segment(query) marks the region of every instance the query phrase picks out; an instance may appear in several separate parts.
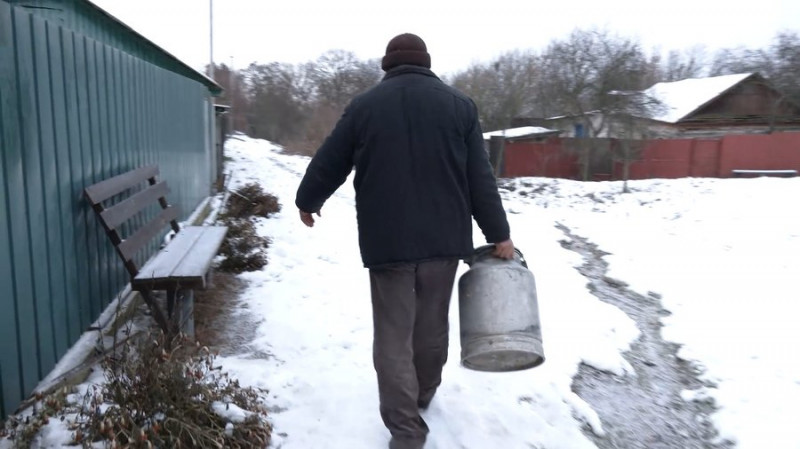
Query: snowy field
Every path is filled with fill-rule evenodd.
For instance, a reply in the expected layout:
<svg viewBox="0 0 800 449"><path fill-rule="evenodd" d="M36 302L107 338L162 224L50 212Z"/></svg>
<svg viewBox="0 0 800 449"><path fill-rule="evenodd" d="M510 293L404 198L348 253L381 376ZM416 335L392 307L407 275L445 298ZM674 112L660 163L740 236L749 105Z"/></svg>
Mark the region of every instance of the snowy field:
<svg viewBox="0 0 800 449"><path fill-rule="evenodd" d="M620 182L591 183L539 178L514 179L514 191L502 191L516 245L523 251L536 278L547 362L534 370L504 374L471 372L459 366L458 297L453 297L450 360L445 368L443 384L429 410L422 414L431 428L427 448L587 448L595 446L580 430L585 422L601 435L603 431L595 411L571 391L570 384L581 362L623 376L635 375L621 354L639 334L633 322L619 310L596 299L586 288L586 280L574 269L583 259L558 243L567 237L554 226L558 222L607 251L611 277L627 282L637 293L657 292L672 315L664 319L664 337L682 345L679 355L703 367L702 378L715 386L685 393L685 400L713 399L720 410L711 417L722 438L734 441L741 448L800 448L800 436L793 425L800 413L800 326L795 325L800 308L796 285L800 263L800 178L650 180L631 182L633 193L622 195ZM256 180L281 200L284 210L274 218L261 221L260 232L274 240L269 251L270 264L262 271L243 275L250 283L241 313L260 322L257 338L241 355L224 358L223 365L248 384L269 388L274 408L275 448L383 448L390 437L379 419L375 376L371 363L371 318L368 276L359 258L352 186L349 180L325 205L314 229L301 225L292 200L309 159L284 155L269 143L240 136L227 142L234 187ZM476 226L475 246L485 244Z"/></svg>
<svg viewBox="0 0 800 449"><path fill-rule="evenodd" d="M797 284L800 262L800 178L650 180L631 182L632 194L620 194L620 182L589 183L539 178L510 180L502 192L515 244L523 251L536 277L546 362L535 369L513 373L478 373L460 367L457 290L452 303L450 356L439 392L423 416L431 428L426 449L576 449L596 447L581 429L588 426L600 436L604 431L596 412L570 389L580 363L622 376L636 376L621 354L639 334L634 322L618 309L600 301L587 290L587 280L575 269L584 259L559 243L567 238L556 223L600 246L610 267L609 276L623 281L640 294L658 294L671 315L663 319L665 339L681 344L679 355L702 368L700 376L710 387L683 393L684 400L713 400L719 409L711 418L721 437L743 449L800 448L800 437L795 424L800 414L800 337ZM253 181L279 197L284 209L273 218L260 220L259 232L271 239L268 265L261 271L240 275L248 284L234 318L257 326L255 340L217 361L246 385L268 388L275 449L371 449L385 447L390 436L379 418L377 388L371 357L372 330L368 275L359 258L353 192L350 180L327 202L314 228L302 226L292 201L309 159L285 155L272 144L238 135L226 142L232 189ZM60 447L71 435L55 422L47 427L40 447ZM475 246L485 244L476 226Z"/></svg>

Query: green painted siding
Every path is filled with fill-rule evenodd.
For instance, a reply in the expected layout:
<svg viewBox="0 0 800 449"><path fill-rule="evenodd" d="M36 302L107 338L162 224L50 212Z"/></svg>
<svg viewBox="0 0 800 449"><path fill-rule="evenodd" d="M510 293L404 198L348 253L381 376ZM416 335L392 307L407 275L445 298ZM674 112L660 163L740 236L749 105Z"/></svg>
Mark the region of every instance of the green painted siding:
<svg viewBox="0 0 800 449"><path fill-rule="evenodd" d="M2 0L46 19L55 24L75 31L83 35L111 46L152 64L174 72L204 84L215 94L220 93L221 88L184 63L176 59L134 31L91 3L83 0Z"/></svg>
<svg viewBox="0 0 800 449"><path fill-rule="evenodd" d="M124 34L113 39L96 31L88 34L80 30L104 29L105 15L76 16L69 22L5 0L0 0L0 387L0 417L12 412L124 287L128 275L82 195L83 187L142 165L156 163L171 187L170 201L180 207L185 218L209 193L212 174L208 126L211 112L208 84L153 62L165 58L156 48L132 41L123 46ZM157 249L158 242L153 242L139 264ZM62 5L79 5L86 2L65 1ZM125 49L136 48L138 56Z"/></svg>

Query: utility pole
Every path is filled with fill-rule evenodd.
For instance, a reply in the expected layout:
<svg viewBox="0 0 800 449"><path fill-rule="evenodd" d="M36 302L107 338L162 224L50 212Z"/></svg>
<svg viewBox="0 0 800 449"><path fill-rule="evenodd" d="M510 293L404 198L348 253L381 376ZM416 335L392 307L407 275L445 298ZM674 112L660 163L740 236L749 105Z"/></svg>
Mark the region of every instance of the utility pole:
<svg viewBox="0 0 800 449"><path fill-rule="evenodd" d="M209 49L210 63L208 73L209 78L214 79L215 71L214 67L213 44L213 0L209 0Z"/></svg>
<svg viewBox="0 0 800 449"><path fill-rule="evenodd" d="M235 101L237 93L236 82L236 72L234 68L234 58L231 54L230 59L230 66L228 71L229 81L229 87L230 91L229 95L230 101L230 113L229 111L231 126L231 133L236 132L236 117L237 111L235 107Z"/></svg>
<svg viewBox="0 0 800 449"><path fill-rule="evenodd" d="M212 176L212 194L220 191L224 185L223 162L223 151L224 153L223 141L218 134L220 134L220 125L219 118L216 113L215 102L213 95L208 96L211 126L209 128L211 143L211 149L213 156L211 166L215 176ZM213 0L209 0L209 56L208 77L213 81L215 77L213 49Z"/></svg>

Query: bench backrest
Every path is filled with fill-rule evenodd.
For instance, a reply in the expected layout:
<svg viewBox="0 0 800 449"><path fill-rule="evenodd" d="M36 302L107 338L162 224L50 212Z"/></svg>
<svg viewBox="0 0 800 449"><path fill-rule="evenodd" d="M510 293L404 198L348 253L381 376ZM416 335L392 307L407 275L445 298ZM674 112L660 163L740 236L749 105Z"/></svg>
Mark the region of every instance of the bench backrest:
<svg viewBox="0 0 800 449"><path fill-rule="evenodd" d="M90 203L117 252L122 259L131 277L135 277L139 273L133 257L168 225L177 233L180 229L177 220L179 212L177 207L169 205L166 199L169 189L165 181L156 181L159 171L155 164L130 171L89 186L84 190L84 194ZM161 208L160 213L132 232L123 239L119 230L121 226L137 216L144 216L143 210L157 202ZM119 200L118 196L125 198Z"/></svg>

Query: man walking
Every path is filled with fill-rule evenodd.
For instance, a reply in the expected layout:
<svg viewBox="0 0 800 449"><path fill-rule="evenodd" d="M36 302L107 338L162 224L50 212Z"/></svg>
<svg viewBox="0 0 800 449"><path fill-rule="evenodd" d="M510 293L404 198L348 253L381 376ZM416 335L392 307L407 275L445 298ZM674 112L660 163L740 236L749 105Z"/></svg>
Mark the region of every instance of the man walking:
<svg viewBox="0 0 800 449"><path fill-rule="evenodd" d="M311 161L295 198L302 222L311 228L324 203L355 169L354 183L361 255L370 275L374 327L373 358L378 380L381 417L392 435L390 449L422 449L429 429L418 411L428 407L439 385L448 350L448 311L458 260L473 253L472 222L473 216L489 243L495 244L495 256L510 259L514 253L509 227L486 152L475 104L466 96L443 83L430 69L431 61L424 41L414 34L401 34L390 40L381 64L386 74L378 85L353 99L335 127Z"/></svg>

